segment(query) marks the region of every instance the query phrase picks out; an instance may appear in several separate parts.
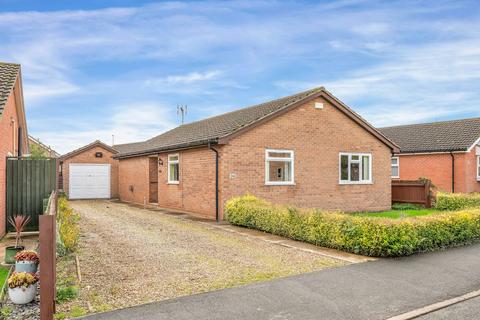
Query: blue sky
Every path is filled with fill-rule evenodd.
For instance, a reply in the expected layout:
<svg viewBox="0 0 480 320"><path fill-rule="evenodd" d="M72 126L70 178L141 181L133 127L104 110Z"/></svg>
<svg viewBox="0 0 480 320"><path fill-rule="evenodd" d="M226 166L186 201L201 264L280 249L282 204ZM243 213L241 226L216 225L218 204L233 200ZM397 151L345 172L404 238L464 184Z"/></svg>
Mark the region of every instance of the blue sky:
<svg viewBox="0 0 480 320"><path fill-rule="evenodd" d="M116 143L139 141L156 135L178 124L176 104L188 104L187 122L192 121L322 85L376 126L381 126L480 116L480 3L476 1L367 1L355 0L333 1L229 1L160 2L138 1L34 1L0 0L0 61L21 63L29 129L30 133L63 153L97 139L110 143L114 134Z"/></svg>

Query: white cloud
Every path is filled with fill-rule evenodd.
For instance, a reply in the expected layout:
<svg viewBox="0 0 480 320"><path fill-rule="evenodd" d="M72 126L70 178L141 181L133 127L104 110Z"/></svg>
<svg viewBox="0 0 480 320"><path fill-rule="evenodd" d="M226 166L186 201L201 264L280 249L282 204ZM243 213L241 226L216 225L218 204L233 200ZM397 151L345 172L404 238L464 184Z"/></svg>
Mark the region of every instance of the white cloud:
<svg viewBox="0 0 480 320"><path fill-rule="evenodd" d="M166 81L170 83L177 83L188 84L194 82L209 80L210 80L217 77L220 73L220 71L216 70L214 71L209 71L204 73L194 72L190 73L186 75L170 76L167 77Z"/></svg>
<svg viewBox="0 0 480 320"><path fill-rule="evenodd" d="M155 86L164 84L175 85L191 84L193 83L211 80L218 78L222 71L216 70L211 71L201 72L193 72L183 75L170 75L166 77L162 78L154 78L145 80L145 85L150 86Z"/></svg>
<svg viewBox="0 0 480 320"><path fill-rule="evenodd" d="M171 117L166 107L150 102L138 102L132 104L117 106L113 108L113 115L109 118L76 119L67 120L67 128L62 130L53 130L50 128L44 128L33 133L36 137L40 137L42 141L53 148L58 152L63 154L87 144L98 139L108 144L111 144L113 135L117 144L142 141L160 134L176 125ZM54 123L59 120L53 119L41 119L45 123Z"/></svg>

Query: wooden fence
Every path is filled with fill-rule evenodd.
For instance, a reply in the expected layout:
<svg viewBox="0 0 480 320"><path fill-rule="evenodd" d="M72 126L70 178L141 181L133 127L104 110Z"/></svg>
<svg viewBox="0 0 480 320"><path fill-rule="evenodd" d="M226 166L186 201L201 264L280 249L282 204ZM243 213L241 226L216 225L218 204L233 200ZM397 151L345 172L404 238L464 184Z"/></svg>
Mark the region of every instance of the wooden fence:
<svg viewBox="0 0 480 320"><path fill-rule="evenodd" d="M44 214L39 217L39 243L40 247L39 249L41 265L40 268L40 320L52 320L55 312L56 280L56 223L57 201L57 194L55 190L51 194L49 198L47 207Z"/></svg>
<svg viewBox="0 0 480 320"><path fill-rule="evenodd" d="M413 181L403 180L392 180L392 203L408 203L419 204L429 208L432 206L433 195L431 182L428 180L417 180Z"/></svg>
<svg viewBox="0 0 480 320"><path fill-rule="evenodd" d="M31 217L31 222L26 226L26 231L38 231L39 223L39 217L43 212L43 203L44 199L48 198L51 192L56 189L56 159L34 160L26 158L7 158L6 177L6 207L7 217L18 214L27 215ZM12 226L7 223L7 231L14 231Z"/></svg>

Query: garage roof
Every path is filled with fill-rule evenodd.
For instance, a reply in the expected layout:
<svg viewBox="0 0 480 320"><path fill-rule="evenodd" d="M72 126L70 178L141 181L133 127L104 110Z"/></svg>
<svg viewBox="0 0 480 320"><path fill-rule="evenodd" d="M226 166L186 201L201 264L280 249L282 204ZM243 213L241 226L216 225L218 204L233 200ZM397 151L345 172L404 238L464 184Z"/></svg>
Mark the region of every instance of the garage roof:
<svg viewBox="0 0 480 320"><path fill-rule="evenodd" d="M76 155L95 147L101 147L115 154L117 153L117 150L99 140L96 140L96 141L74 150L61 156L59 159L62 161Z"/></svg>

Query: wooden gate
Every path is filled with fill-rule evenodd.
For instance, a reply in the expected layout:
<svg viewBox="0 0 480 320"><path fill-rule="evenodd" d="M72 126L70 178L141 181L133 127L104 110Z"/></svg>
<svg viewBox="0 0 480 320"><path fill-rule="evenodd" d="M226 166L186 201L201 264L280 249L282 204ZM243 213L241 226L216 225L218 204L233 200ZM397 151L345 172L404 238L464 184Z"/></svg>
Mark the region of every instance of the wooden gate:
<svg viewBox="0 0 480 320"><path fill-rule="evenodd" d="M434 194L431 189L432 187L430 180L417 180L413 181L405 180L392 180L392 203L406 203L419 204L429 208L432 206L432 201L434 197Z"/></svg>
<svg viewBox="0 0 480 320"><path fill-rule="evenodd" d="M18 214L27 215L31 217L31 222L26 226L26 231L38 231L39 225L39 215L43 214L44 206L44 199L48 199L50 194L56 189L56 159L33 160L26 158L7 158L6 178L6 205L7 217ZM7 221L7 231L14 231L12 227Z"/></svg>

